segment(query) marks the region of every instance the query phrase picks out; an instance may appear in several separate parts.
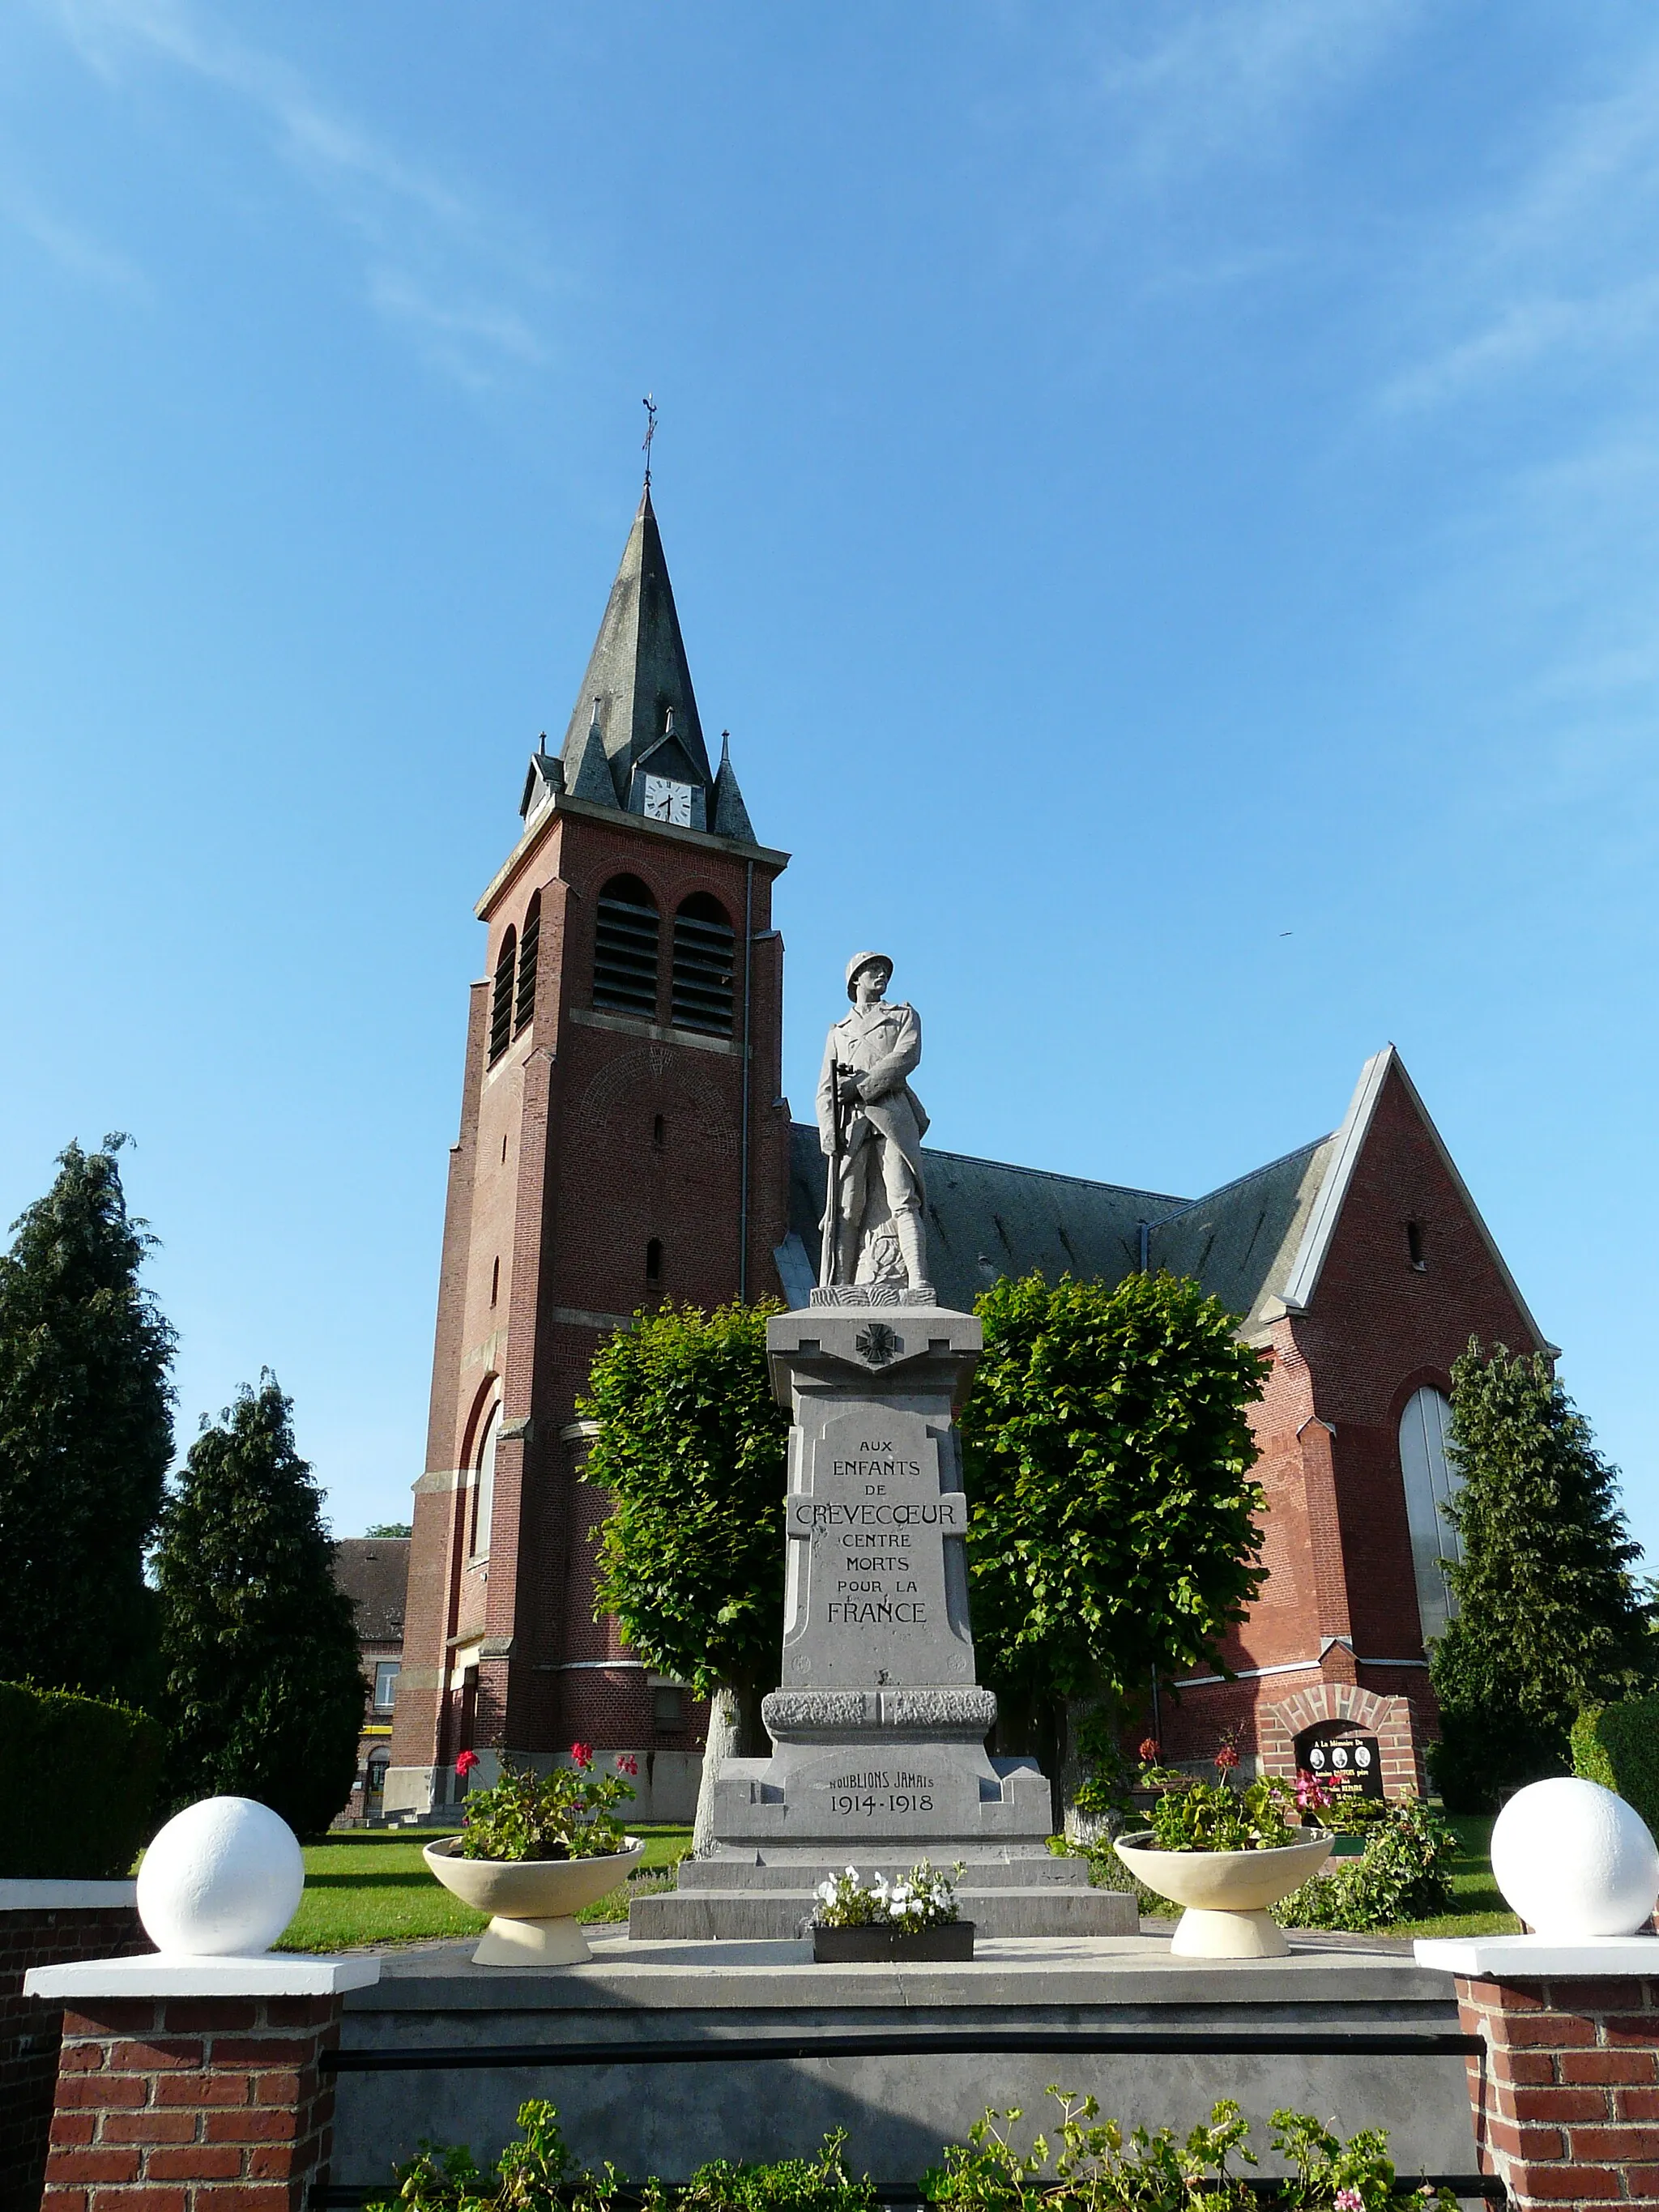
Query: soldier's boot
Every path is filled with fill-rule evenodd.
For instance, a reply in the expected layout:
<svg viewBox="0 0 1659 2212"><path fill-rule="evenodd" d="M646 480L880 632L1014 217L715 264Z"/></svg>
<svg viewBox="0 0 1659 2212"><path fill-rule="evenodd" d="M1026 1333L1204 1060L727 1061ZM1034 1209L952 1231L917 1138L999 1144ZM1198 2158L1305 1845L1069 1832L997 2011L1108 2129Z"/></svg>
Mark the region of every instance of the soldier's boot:
<svg viewBox="0 0 1659 2212"><path fill-rule="evenodd" d="M919 1214L904 1207L894 1215L893 1221L905 1267L908 1286L913 1290L925 1286L927 1283L924 1227Z"/></svg>

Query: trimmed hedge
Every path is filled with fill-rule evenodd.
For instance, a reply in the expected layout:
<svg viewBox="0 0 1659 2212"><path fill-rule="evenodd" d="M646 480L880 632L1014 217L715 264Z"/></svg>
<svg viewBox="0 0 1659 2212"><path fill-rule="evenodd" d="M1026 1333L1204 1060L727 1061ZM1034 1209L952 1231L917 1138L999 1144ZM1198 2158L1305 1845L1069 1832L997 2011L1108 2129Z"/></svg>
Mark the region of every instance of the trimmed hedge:
<svg viewBox="0 0 1659 2212"><path fill-rule="evenodd" d="M1616 1792L1632 1804L1656 1836L1659 1838L1659 1694L1652 1694L1582 1711L1571 1730L1574 1772Z"/></svg>
<svg viewBox="0 0 1659 2212"><path fill-rule="evenodd" d="M0 1682L0 1735L14 1788L22 1787L34 1813L0 1824L0 1878L92 1880L125 1877L150 1835L165 1737L157 1722L130 1708L67 1692Z"/></svg>

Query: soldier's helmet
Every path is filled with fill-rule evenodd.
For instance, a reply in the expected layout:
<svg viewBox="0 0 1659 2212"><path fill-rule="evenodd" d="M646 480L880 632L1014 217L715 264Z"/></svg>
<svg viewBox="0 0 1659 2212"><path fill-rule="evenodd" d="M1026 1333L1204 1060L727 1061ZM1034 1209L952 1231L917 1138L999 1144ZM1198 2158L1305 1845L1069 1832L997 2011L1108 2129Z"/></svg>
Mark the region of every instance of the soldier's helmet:
<svg viewBox="0 0 1659 2212"><path fill-rule="evenodd" d="M854 955L848 964L846 971L846 988L849 1001L855 997L854 984L860 972L869 966L878 965L884 968L890 977L895 964L889 956L878 951L863 951Z"/></svg>

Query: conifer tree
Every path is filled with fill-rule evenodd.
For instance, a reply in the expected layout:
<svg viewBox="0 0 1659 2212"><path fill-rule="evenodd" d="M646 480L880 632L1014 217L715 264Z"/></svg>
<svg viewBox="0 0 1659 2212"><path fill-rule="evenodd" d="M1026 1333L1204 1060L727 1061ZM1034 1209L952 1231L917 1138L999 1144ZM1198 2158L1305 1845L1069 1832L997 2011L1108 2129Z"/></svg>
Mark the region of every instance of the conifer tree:
<svg viewBox="0 0 1659 2212"><path fill-rule="evenodd" d="M1434 1779L1451 1810L1491 1809L1504 1790L1571 1768L1568 1732L1580 1708L1609 1703L1650 1684L1659 1674L1648 1608L1629 1570L1639 1555L1616 1500L1617 1472L1602 1459L1544 1354L1512 1355L1500 1346L1486 1358L1474 1340L1453 1367L1451 1445L1462 1485L1444 1510L1462 1537L1462 1561L1446 1569L1459 1610L1432 1650L1431 1678L1440 1705L1443 1740L1431 1754Z"/></svg>
<svg viewBox="0 0 1659 2212"><path fill-rule="evenodd" d="M167 1716L172 1731L165 1786L173 1807L210 1795L244 1795L271 1807L302 1837L321 1834L344 1803L353 1783L365 1698L351 1601L337 1588L317 1486L294 1443L291 1404L267 1372L257 1391L245 1387L217 1426L204 1425L165 1509L155 1564L161 1599Z"/></svg>
<svg viewBox="0 0 1659 2212"><path fill-rule="evenodd" d="M137 1275L151 1237L127 1212L116 1153L125 1139L116 1134L89 1155L72 1142L60 1156L54 1185L15 1223L15 1242L0 1261L0 1677L149 1704L155 1688L154 1602L143 1582L143 1552L160 1514L173 1444L169 1371L175 1335Z"/></svg>

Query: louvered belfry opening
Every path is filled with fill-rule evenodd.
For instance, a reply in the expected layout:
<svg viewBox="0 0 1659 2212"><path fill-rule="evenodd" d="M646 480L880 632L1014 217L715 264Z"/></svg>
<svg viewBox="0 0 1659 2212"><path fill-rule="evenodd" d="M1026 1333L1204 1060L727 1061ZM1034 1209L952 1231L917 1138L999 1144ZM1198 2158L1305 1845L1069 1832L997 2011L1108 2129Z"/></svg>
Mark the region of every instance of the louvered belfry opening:
<svg viewBox="0 0 1659 2212"><path fill-rule="evenodd" d="M650 890L635 877L624 875L611 878L604 886L598 899L593 996L594 1007L655 1019L657 1007L659 916Z"/></svg>
<svg viewBox="0 0 1659 2212"><path fill-rule="evenodd" d="M507 1049L511 1042L516 957L516 934L509 928L503 940L495 970L491 1006L489 1057L492 1065Z"/></svg>
<svg viewBox="0 0 1659 2212"><path fill-rule="evenodd" d="M514 1030L515 1036L528 1025L534 1017L540 918L540 900L538 892L532 896L526 915L520 939Z"/></svg>
<svg viewBox="0 0 1659 2212"><path fill-rule="evenodd" d="M697 893L686 899L676 914L673 931L672 1015L673 1024L714 1035L731 1036L733 1025L733 988L734 933L722 907L709 894Z"/></svg>

